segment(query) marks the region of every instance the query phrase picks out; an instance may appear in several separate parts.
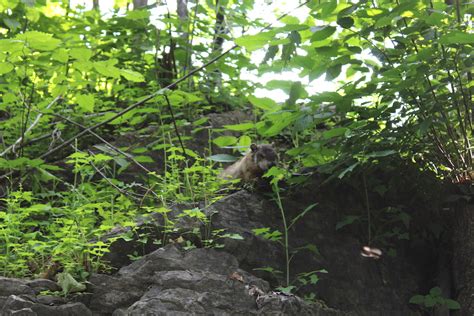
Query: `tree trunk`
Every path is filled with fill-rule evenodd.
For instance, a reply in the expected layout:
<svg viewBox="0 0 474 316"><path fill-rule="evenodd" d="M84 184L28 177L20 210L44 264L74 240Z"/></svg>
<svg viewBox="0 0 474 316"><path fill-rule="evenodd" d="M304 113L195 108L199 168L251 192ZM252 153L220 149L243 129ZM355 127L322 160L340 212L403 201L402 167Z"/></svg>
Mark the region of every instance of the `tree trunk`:
<svg viewBox="0 0 474 316"><path fill-rule="evenodd" d="M213 49L213 55L217 55L221 53L224 40L223 35L227 33L227 29L225 23L225 9L223 5L220 0L216 0L216 20L214 28ZM211 78L211 92L213 88L215 91L220 91L222 84L222 75L218 68L210 74Z"/></svg>
<svg viewBox="0 0 474 316"><path fill-rule="evenodd" d="M474 204L465 204L457 206L455 213L453 236L453 266L454 284L457 295L457 300L461 306L461 315L474 315Z"/></svg>
<svg viewBox="0 0 474 316"><path fill-rule="evenodd" d="M144 7L148 5L148 0L133 0L133 8L134 10Z"/></svg>

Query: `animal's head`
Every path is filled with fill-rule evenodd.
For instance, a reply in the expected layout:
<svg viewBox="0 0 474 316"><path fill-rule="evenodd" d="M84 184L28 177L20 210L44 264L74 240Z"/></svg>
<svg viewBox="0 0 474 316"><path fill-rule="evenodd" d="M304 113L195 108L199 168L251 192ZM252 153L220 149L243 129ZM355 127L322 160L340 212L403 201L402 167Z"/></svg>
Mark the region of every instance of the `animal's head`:
<svg viewBox="0 0 474 316"><path fill-rule="evenodd" d="M253 160L258 167L263 171L266 171L277 164L278 158L277 154L272 145L268 144L263 144L259 145L255 144L251 144L250 148L252 153Z"/></svg>

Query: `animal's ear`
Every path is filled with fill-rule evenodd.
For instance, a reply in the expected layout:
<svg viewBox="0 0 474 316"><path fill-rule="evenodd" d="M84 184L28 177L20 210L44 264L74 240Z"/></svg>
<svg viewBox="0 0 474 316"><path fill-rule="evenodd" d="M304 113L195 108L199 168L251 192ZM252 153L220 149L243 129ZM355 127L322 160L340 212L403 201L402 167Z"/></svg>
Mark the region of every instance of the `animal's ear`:
<svg viewBox="0 0 474 316"><path fill-rule="evenodd" d="M252 152L256 152L258 148L258 146L254 143L253 142L250 146L250 148Z"/></svg>

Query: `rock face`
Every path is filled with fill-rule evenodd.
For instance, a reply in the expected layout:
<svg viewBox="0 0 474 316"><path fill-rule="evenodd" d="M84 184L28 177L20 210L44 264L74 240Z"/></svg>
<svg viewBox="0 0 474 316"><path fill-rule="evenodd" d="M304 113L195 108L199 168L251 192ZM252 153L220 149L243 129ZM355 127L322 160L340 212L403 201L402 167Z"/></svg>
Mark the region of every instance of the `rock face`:
<svg viewBox="0 0 474 316"><path fill-rule="evenodd" d="M90 290L93 294L89 306L95 315L178 315L193 314L226 315L238 314L253 315L264 313L280 313L284 310L289 315L337 315L336 311L325 309L318 305L311 305L294 296L288 297L275 294L267 294L270 288L268 282L258 278L240 269L236 258L228 253L203 248L185 251L174 245L169 245L148 255L121 269L116 276L110 276L98 274L92 276L90 280ZM252 289L258 289L260 295L256 295Z"/></svg>
<svg viewBox="0 0 474 316"><path fill-rule="evenodd" d="M325 268L329 274L320 275L321 279L316 286L304 286L307 293L314 293L329 306L346 311L355 311L361 315L375 314L392 315L407 315L412 312L408 306L409 299L417 290L417 272L410 263L410 259L402 253L393 258L384 256L378 261L360 256L361 243L352 234L339 232L335 228L338 220L337 211L338 206L329 204L320 204L305 215L290 231L290 248L295 249L315 245L320 254L303 249L294 256L290 267L292 281L301 273ZM254 193L239 191L213 204L207 211L212 217L213 228L224 229L230 233L239 233L244 240L225 239L223 249L236 257L244 270L251 271L255 268L271 267L284 272L284 259L283 248L276 242L272 242L256 236L251 231L255 228L269 227L271 231L278 230L283 232L280 212L275 203L270 201L268 197ZM283 204L288 218L294 218L310 204L317 202L311 185L306 189L302 189ZM282 279L277 280L266 272L256 271L256 275L271 281L273 286L284 283Z"/></svg>

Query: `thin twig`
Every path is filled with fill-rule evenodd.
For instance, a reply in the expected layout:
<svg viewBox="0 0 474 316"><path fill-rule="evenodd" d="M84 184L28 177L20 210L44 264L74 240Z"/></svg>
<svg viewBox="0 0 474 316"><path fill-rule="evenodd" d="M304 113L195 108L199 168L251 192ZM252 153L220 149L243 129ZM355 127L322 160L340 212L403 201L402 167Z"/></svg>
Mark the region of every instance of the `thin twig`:
<svg viewBox="0 0 474 316"><path fill-rule="evenodd" d="M183 143L177 126L176 121L172 107L168 97L165 93L164 96L165 100L166 98L167 106L171 115L175 131L175 132L177 136L181 147L183 152L183 155L187 158L189 158L187 154Z"/></svg>
<svg viewBox="0 0 474 316"><path fill-rule="evenodd" d="M142 196L133 192L131 193L127 191L122 189L114 184L92 161L91 160L89 163L101 177L109 183L109 185L110 185L120 193L129 197L136 200L137 201L141 200ZM93 152L89 150L89 154L91 155L95 155L94 154ZM140 197L140 198L136 196L135 195L141 196Z"/></svg>
<svg viewBox="0 0 474 316"><path fill-rule="evenodd" d="M21 137L17 139L14 143L7 148L1 153L0 152L0 157L2 157L13 149L16 148L14 147L23 141L23 140L32 129L36 126L43 115L42 113L39 113L31 125L26 130ZM62 97L59 95L51 102L46 106L46 109L48 109Z"/></svg>
<svg viewBox="0 0 474 316"><path fill-rule="evenodd" d="M108 146L113 150L129 159L146 172L150 174L151 171L139 162L131 155L121 150L106 140L96 133L92 131L89 131L90 134L95 137ZM70 123L84 130L87 128L81 124L70 119L59 114L53 113L48 113L45 115L49 115L57 117Z"/></svg>

